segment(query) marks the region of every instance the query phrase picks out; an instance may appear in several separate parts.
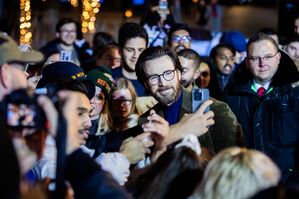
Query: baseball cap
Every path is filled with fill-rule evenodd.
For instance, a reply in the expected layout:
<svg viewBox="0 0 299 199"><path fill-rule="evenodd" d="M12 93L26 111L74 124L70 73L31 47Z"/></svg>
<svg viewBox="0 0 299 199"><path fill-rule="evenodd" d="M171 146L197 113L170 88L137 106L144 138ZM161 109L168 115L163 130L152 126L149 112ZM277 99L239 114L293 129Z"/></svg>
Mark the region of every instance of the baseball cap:
<svg viewBox="0 0 299 199"><path fill-rule="evenodd" d="M56 62L48 65L42 70L42 76L40 80L37 85L37 88L47 87L48 85L53 84L58 84L64 82L68 80L74 80L82 82L85 85L88 92L87 95L89 99L92 99L95 93L95 86L93 82L87 79L85 73L84 75L84 70L77 65L71 62L61 61L60 62Z"/></svg>
<svg viewBox="0 0 299 199"><path fill-rule="evenodd" d="M33 51L27 52L21 52L17 45L17 43L10 37L5 33L4 32L0 32L0 66L4 64L4 63L11 62L30 63L35 63L39 62L43 60L43 55L41 52L32 50Z"/></svg>
<svg viewBox="0 0 299 199"><path fill-rule="evenodd" d="M94 84L102 90L106 98L107 99L112 86L113 86L114 82L113 77L112 79L111 70L107 67L102 65L92 70L87 73L87 79L91 80Z"/></svg>

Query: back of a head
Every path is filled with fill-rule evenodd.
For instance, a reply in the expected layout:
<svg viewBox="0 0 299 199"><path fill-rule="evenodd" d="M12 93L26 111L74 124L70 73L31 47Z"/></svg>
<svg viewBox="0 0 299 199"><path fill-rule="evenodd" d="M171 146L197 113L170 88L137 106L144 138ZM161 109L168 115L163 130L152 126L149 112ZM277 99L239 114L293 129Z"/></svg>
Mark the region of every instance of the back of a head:
<svg viewBox="0 0 299 199"><path fill-rule="evenodd" d="M276 185L280 178L280 172L278 168L271 159L259 151L236 147L232 147L224 150L214 157L205 170L204 176L197 193L203 198L208 199L221 199L225 198L244 199L253 195L257 192L263 189Z"/></svg>
<svg viewBox="0 0 299 199"><path fill-rule="evenodd" d="M126 42L130 39L139 37L144 39L146 42L146 47L148 44L148 36L145 30L142 26L137 23L131 22L125 22L120 28L118 34L118 43L121 49L125 46Z"/></svg>
<svg viewBox="0 0 299 199"><path fill-rule="evenodd" d="M224 43L228 44L232 46L237 50L235 51L241 52L245 52L246 50L246 38L243 33L236 31L227 31L229 32L224 32L221 38L220 39L220 43Z"/></svg>
<svg viewBox="0 0 299 199"><path fill-rule="evenodd" d="M192 49L186 49L188 48L180 50L177 54L179 56L181 56L187 59L193 60L194 61L194 65L196 68L194 69L198 69L199 67L199 65L201 61L200 55L194 50Z"/></svg>
<svg viewBox="0 0 299 199"><path fill-rule="evenodd" d="M140 176L140 182L143 182L143 184L138 184L137 186L141 185L139 192L138 198L147 199L156 198L154 199L171 198L183 198L187 198L194 190L196 186L199 182L201 178L203 170L197 155L193 150L188 147L183 146L175 149L173 148L169 149L159 157L159 158L144 175Z"/></svg>
<svg viewBox="0 0 299 199"><path fill-rule="evenodd" d="M93 45L93 50L96 52L101 49L108 45L112 44L116 44L116 42L112 35L106 32L98 32L94 35L92 43Z"/></svg>

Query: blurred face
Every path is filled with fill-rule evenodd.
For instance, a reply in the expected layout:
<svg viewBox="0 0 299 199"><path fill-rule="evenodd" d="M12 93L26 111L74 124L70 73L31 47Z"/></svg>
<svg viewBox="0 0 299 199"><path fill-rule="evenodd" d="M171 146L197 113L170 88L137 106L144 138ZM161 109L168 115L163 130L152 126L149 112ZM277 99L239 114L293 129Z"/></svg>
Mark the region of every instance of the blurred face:
<svg viewBox="0 0 299 199"><path fill-rule="evenodd" d="M251 72L257 82L263 85L271 80L276 72L277 71L281 56L274 44L267 40L263 40L258 42L252 43L249 47L248 52L248 56L246 60L247 66Z"/></svg>
<svg viewBox="0 0 299 199"><path fill-rule="evenodd" d="M8 74L9 82L7 86L9 89L10 87L10 91L22 88L26 88L27 86L27 82L26 75L24 71L24 65L23 65L16 63L11 63L10 65L9 63L7 70Z"/></svg>
<svg viewBox="0 0 299 199"><path fill-rule="evenodd" d="M85 94L78 92L78 96L79 100L78 99L77 113L79 118L80 126L79 130L80 142L79 144L82 145L86 144L86 141L88 137L90 126L91 128L91 120L89 116L89 114L92 108L91 107L89 100Z"/></svg>
<svg viewBox="0 0 299 199"><path fill-rule="evenodd" d="M217 56L216 54L215 60L216 66L221 74L224 75L230 75L234 67L234 56L230 49L224 48L219 48L217 51Z"/></svg>
<svg viewBox="0 0 299 199"><path fill-rule="evenodd" d="M75 41L77 36L76 33L76 27L75 23L66 23L68 24L64 24L60 29L60 31L61 32L57 33L57 37L59 37L59 38L64 45L69 46L73 45Z"/></svg>
<svg viewBox="0 0 299 199"><path fill-rule="evenodd" d="M183 87L188 87L192 81L194 77L196 71L195 71L194 60L185 58L186 57L180 56L179 55L179 59L183 69L182 72L182 78L181 82Z"/></svg>
<svg viewBox="0 0 299 199"><path fill-rule="evenodd" d="M180 88L181 74L179 70L175 68L174 64L169 56L166 55L161 57L151 60L145 62L144 70L146 78L145 83L146 88L151 92L151 94L156 100L164 105L170 105L177 100L180 93Z"/></svg>
<svg viewBox="0 0 299 199"><path fill-rule="evenodd" d="M102 57L97 60L97 65L103 65L107 66L112 69L119 67L121 64L121 56L119 50L116 48L109 48L102 56Z"/></svg>
<svg viewBox="0 0 299 199"><path fill-rule="evenodd" d="M102 89L96 86L95 92L95 96L90 100L91 108L91 112L89 114L91 120L94 120L99 118L101 112L102 112L104 104L105 104L105 96L103 92L100 90Z"/></svg>
<svg viewBox="0 0 299 199"><path fill-rule="evenodd" d="M129 116L132 109L132 96L129 90L130 89L119 89L121 90L116 90L112 93L112 97L111 106L113 112L116 117L120 119L124 119L128 117Z"/></svg>
<svg viewBox="0 0 299 199"><path fill-rule="evenodd" d="M175 51L178 52L183 49L192 47L191 46L191 38L189 33L185 30L178 30L174 32L173 33L171 39L170 37L171 41L170 44L170 48Z"/></svg>
<svg viewBox="0 0 299 199"><path fill-rule="evenodd" d="M61 61L60 60L60 56L61 58L60 53L56 53L54 54L53 54L49 56L44 64L44 66L51 64L55 62Z"/></svg>
<svg viewBox="0 0 299 199"><path fill-rule="evenodd" d="M294 21L294 25L295 29L294 30L295 34L299 35L299 18L298 18Z"/></svg>
<svg viewBox="0 0 299 199"><path fill-rule="evenodd" d="M146 40L140 37L136 37L136 38L129 39L122 50L123 60L128 67L129 70L131 71L135 71L135 66L139 56L146 47Z"/></svg>
<svg viewBox="0 0 299 199"><path fill-rule="evenodd" d="M290 57L291 56L293 58L299 59L299 42L295 41L297 42L291 42L291 43L287 45L286 50L286 51Z"/></svg>
<svg viewBox="0 0 299 199"><path fill-rule="evenodd" d="M210 70L208 65L206 64L208 63L202 62L199 67L199 71L200 75L197 81L200 88L207 88L209 84L210 80Z"/></svg>

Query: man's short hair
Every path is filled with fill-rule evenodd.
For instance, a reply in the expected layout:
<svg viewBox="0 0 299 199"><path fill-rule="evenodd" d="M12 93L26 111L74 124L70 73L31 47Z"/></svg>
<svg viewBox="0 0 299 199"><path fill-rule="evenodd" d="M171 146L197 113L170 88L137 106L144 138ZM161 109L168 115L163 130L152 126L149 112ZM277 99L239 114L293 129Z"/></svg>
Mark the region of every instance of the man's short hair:
<svg viewBox="0 0 299 199"><path fill-rule="evenodd" d="M187 24L183 23L175 23L171 28L168 33L168 45L170 45L171 41L172 34L176 31L180 30L184 30L187 31L190 35L191 33L190 27Z"/></svg>
<svg viewBox="0 0 299 199"><path fill-rule="evenodd" d="M230 50L233 54L234 57L236 53L236 51L232 45L226 43L222 43L217 45L211 50L211 51L209 56L212 62L214 62L218 53L218 50L221 48L225 48Z"/></svg>
<svg viewBox="0 0 299 199"><path fill-rule="evenodd" d="M294 35L290 37L289 36L286 43L287 45L293 42L299 42L299 35Z"/></svg>
<svg viewBox="0 0 299 199"><path fill-rule="evenodd" d="M249 46L253 44L254 43L265 40L271 41L270 42L276 47L274 48L278 49L278 47L274 39L270 36L264 33L263 33L260 32L256 34L252 36L249 40L247 44L247 47L246 48L248 54L249 50Z"/></svg>
<svg viewBox="0 0 299 199"><path fill-rule="evenodd" d="M180 50L177 54L179 56L181 56L187 59L190 59L194 61L193 67L196 67L193 69L197 70L199 67L201 60L200 56L195 50L191 49L184 49Z"/></svg>
<svg viewBox="0 0 299 199"><path fill-rule="evenodd" d="M170 57L175 67L182 71L182 67L177 55L174 51L168 48L164 47L156 46L158 47L150 47L144 50L140 55L136 64L136 68L135 68L137 76L137 78L143 85L144 83L146 78L144 70L145 62L159 58L163 56L167 56ZM160 66L155 66L158 67Z"/></svg>
<svg viewBox="0 0 299 199"><path fill-rule="evenodd" d="M130 39L138 37L143 38L146 42L146 47L148 44L148 37L147 33L144 28L139 25L139 24L132 22L127 22L123 24L119 30L118 35L118 42L121 49L125 46L126 42Z"/></svg>
<svg viewBox="0 0 299 199"><path fill-rule="evenodd" d="M61 31L61 27L66 24L73 23L76 25L76 21L71 18L63 17L65 18L61 18L58 22L56 26L56 32L60 32ZM77 25L76 28L77 30Z"/></svg>

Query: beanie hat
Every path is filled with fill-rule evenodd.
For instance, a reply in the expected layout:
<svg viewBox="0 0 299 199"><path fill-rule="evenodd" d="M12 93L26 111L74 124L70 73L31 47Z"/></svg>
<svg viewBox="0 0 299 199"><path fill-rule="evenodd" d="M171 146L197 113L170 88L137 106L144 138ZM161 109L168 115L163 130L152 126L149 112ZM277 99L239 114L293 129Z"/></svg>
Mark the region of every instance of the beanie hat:
<svg viewBox="0 0 299 199"><path fill-rule="evenodd" d="M111 89L112 85L114 85L114 81L111 74L111 70L108 67L101 65L95 69L92 70L87 73L87 79L91 80L94 84L102 90L106 98L107 100Z"/></svg>
<svg viewBox="0 0 299 199"><path fill-rule="evenodd" d="M242 52L246 51L246 47L247 41L246 43L246 38L241 32L235 31L227 31L229 32L224 32L220 40L220 43L225 43L230 45L234 47L238 52Z"/></svg>

